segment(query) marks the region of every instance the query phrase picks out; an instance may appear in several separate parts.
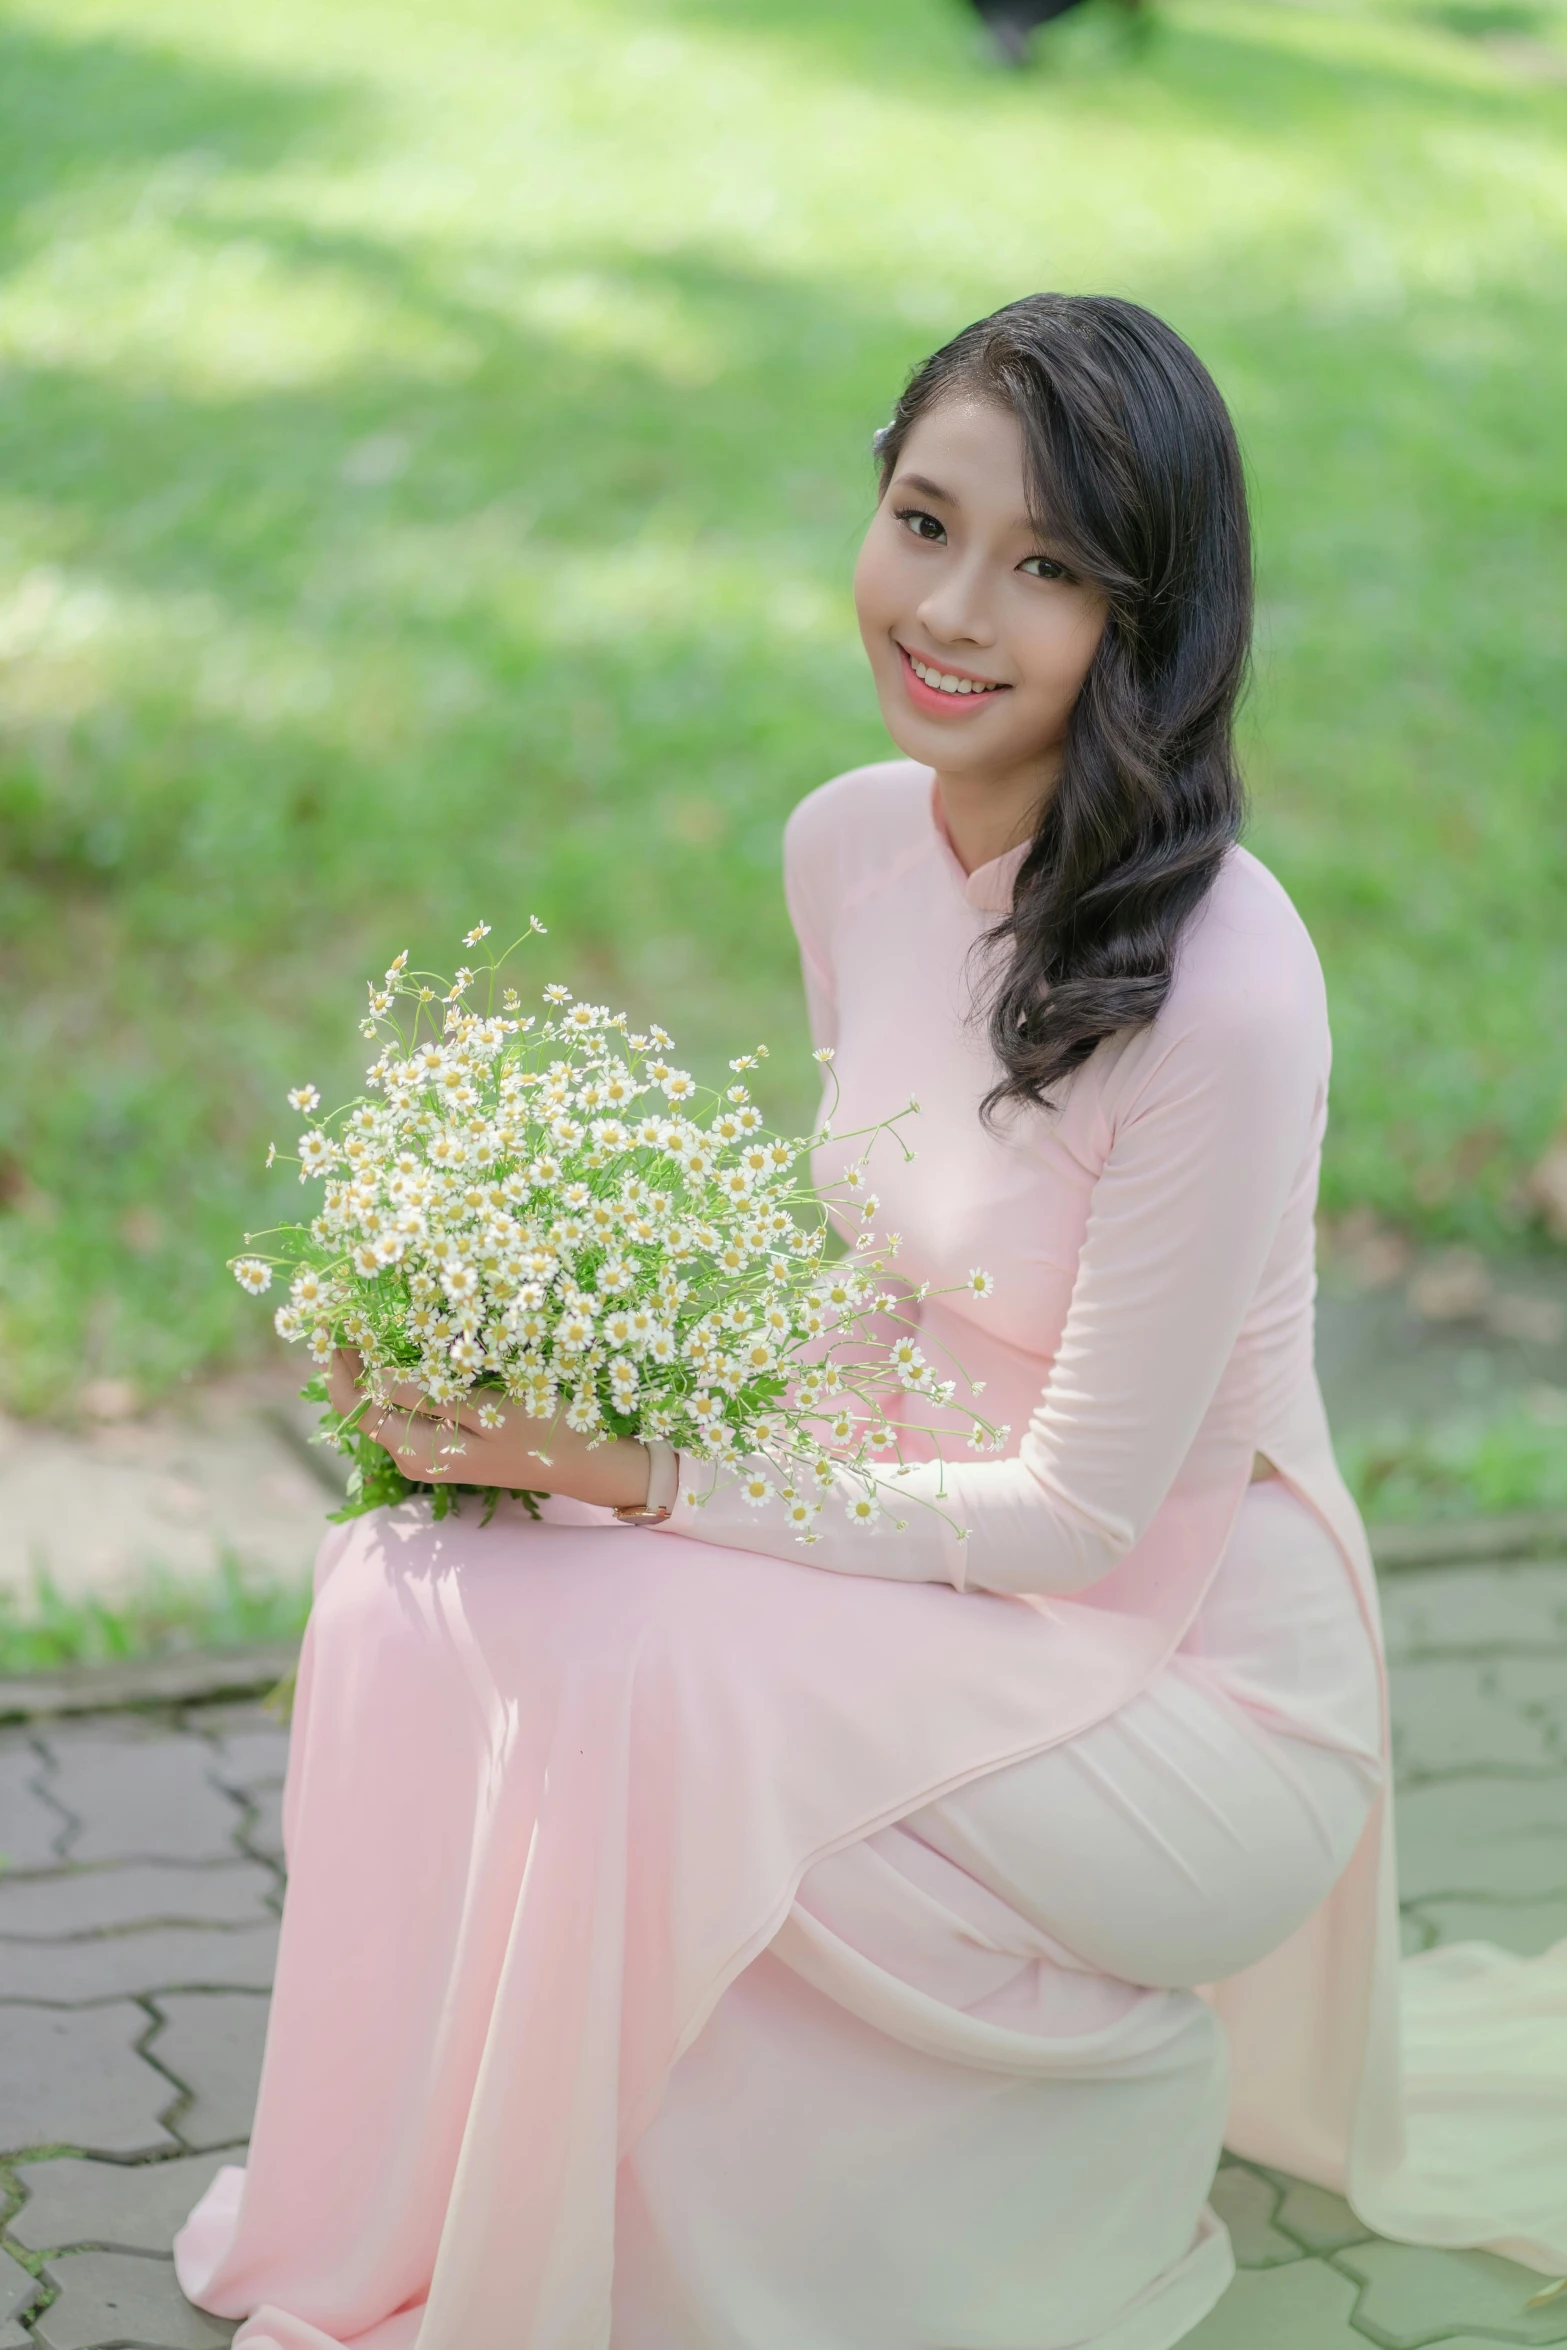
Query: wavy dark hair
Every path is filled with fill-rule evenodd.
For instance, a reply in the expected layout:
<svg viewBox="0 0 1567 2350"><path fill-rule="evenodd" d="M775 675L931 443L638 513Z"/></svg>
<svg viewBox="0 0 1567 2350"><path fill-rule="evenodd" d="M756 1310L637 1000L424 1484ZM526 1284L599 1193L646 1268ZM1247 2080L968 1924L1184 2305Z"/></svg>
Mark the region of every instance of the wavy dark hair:
<svg viewBox="0 0 1567 2350"><path fill-rule="evenodd" d="M982 1104L987 1123L1010 1102L1040 1104L1109 1034L1150 1023L1166 1000L1181 931L1209 889L1245 818L1245 796L1233 743L1234 711L1247 674L1252 615L1251 539L1243 467L1231 419L1214 382L1189 346L1153 313L1118 298L1044 294L1019 300L967 328L916 369L877 443L883 495L916 419L948 396L982 396L1010 409L1022 428L1031 514L1055 552L1103 593L1110 608L1104 634L1070 718L1061 768L1018 874L1011 913L987 938L999 968L983 1011L1002 1074Z"/></svg>

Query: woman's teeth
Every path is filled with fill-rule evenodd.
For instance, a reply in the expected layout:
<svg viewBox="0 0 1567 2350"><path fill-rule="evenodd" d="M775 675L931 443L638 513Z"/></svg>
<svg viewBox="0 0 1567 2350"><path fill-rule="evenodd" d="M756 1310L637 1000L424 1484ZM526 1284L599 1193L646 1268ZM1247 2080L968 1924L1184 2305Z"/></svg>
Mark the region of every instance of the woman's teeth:
<svg viewBox="0 0 1567 2350"><path fill-rule="evenodd" d="M909 655L910 664L916 676L930 688L952 694L981 694L999 690L997 684L980 682L942 672L926 664L913 655Z"/></svg>

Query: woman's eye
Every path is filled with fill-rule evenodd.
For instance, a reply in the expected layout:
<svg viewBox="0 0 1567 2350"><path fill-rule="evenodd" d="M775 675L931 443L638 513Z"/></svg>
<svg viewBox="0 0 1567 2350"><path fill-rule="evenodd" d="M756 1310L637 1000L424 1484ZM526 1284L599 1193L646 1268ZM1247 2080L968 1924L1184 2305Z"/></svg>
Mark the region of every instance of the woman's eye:
<svg viewBox="0 0 1567 2350"><path fill-rule="evenodd" d="M1064 565L1044 555L1037 555L1024 560L1020 568L1032 576L1053 580L1065 580L1072 576Z"/></svg>
<svg viewBox="0 0 1567 2350"><path fill-rule="evenodd" d="M944 542L946 535L944 528L938 519L926 511L915 509L902 509L897 512L897 520L916 536L932 543Z"/></svg>

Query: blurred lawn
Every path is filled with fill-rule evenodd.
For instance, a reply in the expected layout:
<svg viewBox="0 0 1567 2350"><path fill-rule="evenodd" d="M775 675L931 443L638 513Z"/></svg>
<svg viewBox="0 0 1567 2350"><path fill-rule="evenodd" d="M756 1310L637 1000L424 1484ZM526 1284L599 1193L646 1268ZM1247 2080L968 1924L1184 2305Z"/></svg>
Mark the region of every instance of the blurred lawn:
<svg viewBox="0 0 1567 2350"><path fill-rule="evenodd" d="M1526 0L1282 5L1159 0L1145 40L1091 6L1042 44L1041 70L1012 82L985 71L955 0L265 0L22 0L0 22L0 979L0 1357L11 1402L43 1405L82 1368L157 1385L261 1326L220 1267L243 1224L272 1222L261 1149L293 1128L281 1087L352 1076L359 980L402 945L445 962L471 920L550 922L549 970L671 1024L698 1065L767 1036L789 1117L809 1096L776 851L784 812L825 774L885 748L853 634L846 579L871 490L866 442L909 363L967 318L1040 284L1122 291L1157 306L1197 343L1235 405L1257 487L1264 605L1249 738L1258 846L1296 892L1328 963L1339 1047L1329 1197L1488 1241L1518 1226L1517 1181L1561 1117L1567 1070L1561 567L1567 461L1567 26Z"/></svg>

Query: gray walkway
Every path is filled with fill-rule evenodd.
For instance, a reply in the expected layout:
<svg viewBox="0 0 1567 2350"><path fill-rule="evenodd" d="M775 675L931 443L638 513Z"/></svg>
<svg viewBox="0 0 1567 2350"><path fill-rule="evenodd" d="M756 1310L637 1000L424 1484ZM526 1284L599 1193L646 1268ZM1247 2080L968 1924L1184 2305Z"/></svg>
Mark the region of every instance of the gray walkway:
<svg viewBox="0 0 1567 2350"><path fill-rule="evenodd" d="M12 2150L0 2168L0 2350L205 2349L231 2333L182 2303L167 2255L171 2233L222 2161L239 2159L251 2113L271 1976L281 1882L277 1810L286 1739L256 1706L202 1707L160 1718L108 1715L0 1737L0 2143ZM1410 1947L1479 1935L1530 1953L1567 1934L1567 1563L1398 1576L1386 1588L1401 1771L1400 1847ZM1234 2235L1242 2273L1221 2307L1190 2340L1191 2350L1481 2349L1486 2344L1567 2344L1567 2295L1528 2311L1543 2279L1485 2255L1427 2253L1371 2239L1337 2199L1248 2166L1226 2165L1215 2194Z"/></svg>

